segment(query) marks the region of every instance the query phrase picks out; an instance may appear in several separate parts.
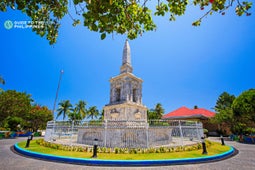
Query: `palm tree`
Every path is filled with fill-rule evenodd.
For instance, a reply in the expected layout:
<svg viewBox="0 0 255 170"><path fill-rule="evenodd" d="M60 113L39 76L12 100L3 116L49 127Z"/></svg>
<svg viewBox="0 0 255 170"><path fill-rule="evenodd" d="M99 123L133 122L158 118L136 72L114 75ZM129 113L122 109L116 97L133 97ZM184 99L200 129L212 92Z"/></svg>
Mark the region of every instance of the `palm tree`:
<svg viewBox="0 0 255 170"><path fill-rule="evenodd" d="M67 115L68 116L71 112L72 108L72 105L69 100L65 100L63 101L58 104L59 106L59 108L57 110L58 113L56 119L61 115L63 115L63 121Z"/></svg>
<svg viewBox="0 0 255 170"><path fill-rule="evenodd" d="M100 121L104 120L104 110L102 110L100 115L99 120L102 120Z"/></svg>
<svg viewBox="0 0 255 170"><path fill-rule="evenodd" d="M69 121L74 121L81 120L81 115L78 114L75 110L74 108L74 111L69 113L68 115Z"/></svg>
<svg viewBox="0 0 255 170"><path fill-rule="evenodd" d="M0 78L0 83L4 85L5 83L5 81L2 77L1 75Z"/></svg>
<svg viewBox="0 0 255 170"><path fill-rule="evenodd" d="M77 114L78 114L81 119L81 120L85 118L87 113L86 108L86 104L88 104L84 101L80 100L78 103L78 105L77 103L75 108L76 109L74 109Z"/></svg>
<svg viewBox="0 0 255 170"><path fill-rule="evenodd" d="M93 106L89 108L87 114L88 114L88 118L91 118L93 120L95 116L96 118L99 114L99 112L96 106Z"/></svg>
<svg viewBox="0 0 255 170"><path fill-rule="evenodd" d="M164 111L164 110L161 104L159 103L157 103L154 111L156 112L156 117L159 119L161 119L162 115L163 117Z"/></svg>

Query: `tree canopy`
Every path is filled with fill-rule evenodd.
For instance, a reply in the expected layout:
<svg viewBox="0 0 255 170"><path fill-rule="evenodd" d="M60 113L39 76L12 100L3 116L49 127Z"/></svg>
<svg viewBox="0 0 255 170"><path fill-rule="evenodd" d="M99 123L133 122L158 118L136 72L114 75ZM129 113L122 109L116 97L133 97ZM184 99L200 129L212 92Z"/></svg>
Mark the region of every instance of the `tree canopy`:
<svg viewBox="0 0 255 170"><path fill-rule="evenodd" d="M38 130L39 129L45 129L46 127L47 121L53 120L53 116L51 111L45 106L34 105L33 102L33 98L32 100L31 95L24 92L18 92L14 90L8 90L0 93L0 127L8 128L12 130L29 129L34 131L34 132Z"/></svg>
<svg viewBox="0 0 255 170"><path fill-rule="evenodd" d="M74 108L73 106L69 100L64 100L58 104L59 106L57 115L56 119L60 116L62 115L63 117L63 122L66 118L67 117L69 121L80 121L86 119L93 119L98 117L99 115L102 120L103 114L104 113L100 114L99 111L96 106L92 106L87 109L86 107L87 103L85 101L81 100L79 100L77 104L76 103Z"/></svg>
<svg viewBox="0 0 255 170"><path fill-rule="evenodd" d="M151 109L147 111L147 118L148 120L161 119L164 113L164 109L160 103L157 103L154 109Z"/></svg>
<svg viewBox="0 0 255 170"><path fill-rule="evenodd" d="M31 107L31 103L32 99L31 100L31 95L27 94L23 92L18 92L14 90L8 90L1 93L0 94L0 123L4 121L8 116L15 117L25 117L25 116L29 111Z"/></svg>
<svg viewBox="0 0 255 170"><path fill-rule="evenodd" d="M99 116L99 112L96 106L92 106L88 109L87 114L88 112L88 118L91 118L93 121L93 119L98 117Z"/></svg>
<svg viewBox="0 0 255 170"><path fill-rule="evenodd" d="M235 96L233 95L228 94L230 93L224 92L219 96L219 97L216 102L215 111L218 113L222 112L221 111L231 107L232 104L235 98Z"/></svg>
<svg viewBox="0 0 255 170"><path fill-rule="evenodd" d="M228 127L234 133L242 133L251 132L251 130L255 131L255 89L251 89L246 91L245 91L240 95L237 98L233 95L228 94L227 92L223 92L219 97L216 103L215 110L217 114L216 115L212 120L213 122L218 123L221 127L220 131L224 130L224 128Z"/></svg>
<svg viewBox="0 0 255 170"><path fill-rule="evenodd" d="M156 26L152 18L152 10L156 16L163 16L168 15L170 21L176 21L176 16L180 16L185 14L187 6L191 4L192 5L199 7L198 10L207 10L204 15L192 23L193 26L199 26L203 18L214 13L219 13L223 15L230 7L234 7L235 11L238 16L245 14L248 16L251 15L250 10L252 3L247 0L191 0L190 2L187 0L156 0L151 2L154 4L149 4L150 0L70 0L54 0L50 1L40 0L5 0L0 3L0 11L5 12L9 10L20 10L29 17L33 23L38 24L32 30L42 37L46 37L50 44L56 43L61 19L68 14L73 21L73 27L80 23L82 19L83 25L92 31L99 32L101 35L101 39L105 38L107 34L113 33L126 34L129 39L135 39L139 35L141 35L145 32L155 30ZM75 12L70 12L74 9Z"/></svg>
<svg viewBox="0 0 255 170"><path fill-rule="evenodd" d="M26 126L33 129L34 133L35 132L39 129L46 129L47 122L51 120L53 120L53 115L51 110L50 110L45 106L33 105L26 118L26 122L27 122Z"/></svg>
<svg viewBox="0 0 255 170"><path fill-rule="evenodd" d="M63 121L67 115L68 117L69 115L72 111L73 109L72 110L72 105L69 100L65 100L63 101L58 104L59 106L59 108L57 110L58 113L56 119L60 116L63 115Z"/></svg>
<svg viewBox="0 0 255 170"><path fill-rule="evenodd" d="M5 82L5 81L2 77L1 75L0 77L0 84L3 84L4 86Z"/></svg>
<svg viewBox="0 0 255 170"><path fill-rule="evenodd" d="M234 115L236 119L236 130L240 132L244 132L248 130L246 129L253 128L255 129L255 89L251 89L246 91L245 91L233 101L232 107Z"/></svg>

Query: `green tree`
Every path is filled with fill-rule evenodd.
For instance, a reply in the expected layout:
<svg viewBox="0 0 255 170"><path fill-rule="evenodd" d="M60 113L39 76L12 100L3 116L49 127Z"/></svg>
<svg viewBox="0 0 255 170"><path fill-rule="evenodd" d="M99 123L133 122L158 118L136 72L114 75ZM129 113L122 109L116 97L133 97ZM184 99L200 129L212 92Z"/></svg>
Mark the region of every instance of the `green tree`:
<svg viewBox="0 0 255 170"><path fill-rule="evenodd" d="M232 105L233 111L235 118L236 122L238 122L236 129L237 130L240 132L246 132L248 128L255 128L255 89L251 89L246 91L245 91L234 100Z"/></svg>
<svg viewBox="0 0 255 170"><path fill-rule="evenodd" d="M86 102L81 100L76 104L74 109L71 109L71 111L68 115L69 120L72 121L77 121L81 120L85 118L87 113L86 106Z"/></svg>
<svg viewBox="0 0 255 170"><path fill-rule="evenodd" d="M164 113L164 110L161 104L159 103L157 103L155 107L155 111L158 119L161 119Z"/></svg>
<svg viewBox="0 0 255 170"><path fill-rule="evenodd" d="M2 77L1 75L0 77L0 84L3 84L4 86L5 82L5 81ZM0 93L4 91L4 90L0 88Z"/></svg>
<svg viewBox="0 0 255 170"><path fill-rule="evenodd" d="M25 122L22 118L15 116L9 116L4 120L3 127L8 128L12 131L16 131L23 127L26 123Z"/></svg>
<svg viewBox="0 0 255 170"><path fill-rule="evenodd" d="M99 114L99 112L96 106L93 106L89 108L87 114L89 115L87 117L92 119L92 121L95 117L96 119Z"/></svg>
<svg viewBox="0 0 255 170"><path fill-rule="evenodd" d="M26 119L27 125L29 128L33 129L33 132L37 132L40 129L46 129L47 122L54 119L53 118L52 111L50 110L45 106L43 106L35 105L34 107L33 105Z"/></svg>
<svg viewBox="0 0 255 170"><path fill-rule="evenodd" d="M147 119L150 120L157 119L161 119L164 113L164 110L161 104L159 103L157 103L154 109L147 110Z"/></svg>
<svg viewBox="0 0 255 170"><path fill-rule="evenodd" d="M1 75L0 77L0 84L3 84L4 86L5 82L5 81L2 77Z"/></svg>
<svg viewBox="0 0 255 170"><path fill-rule="evenodd" d="M151 109L147 110L147 119L150 120L156 120L157 119L157 115L154 109Z"/></svg>
<svg viewBox="0 0 255 170"><path fill-rule="evenodd" d="M104 120L104 108L101 112L99 119L99 120L103 121L101 120Z"/></svg>
<svg viewBox="0 0 255 170"><path fill-rule="evenodd" d="M139 35L141 35L145 32L155 30L156 26L152 18L152 11L154 11L154 15L159 16L164 16L168 13L169 20L172 21L176 20L176 16L180 16L185 14L187 6L193 5L200 8L197 10L202 10L206 9L205 14L196 21L191 24L195 26L199 26L203 18L214 13L219 13L224 15L227 10L234 6L235 11L238 16L245 14L248 16L251 15L250 10L252 4L251 0L190 0L192 1L184 0L161 0L153 1L154 3L148 5L148 0L142 1L138 0L61 0L57 1L33 0L28 1L22 0L6 0L0 2L0 11L5 12L8 10L19 10L29 17L35 24L39 21L45 22L41 26L35 27L32 30L42 37L46 37L50 44L56 43L61 20L67 13L73 21L73 27L80 23L80 20L83 20L83 25L92 31L99 32L101 35L101 39L105 38L107 34L115 33L122 34L127 34L129 39L135 39ZM71 14L72 8L75 11ZM72 15L75 13L75 17Z"/></svg>
<svg viewBox="0 0 255 170"><path fill-rule="evenodd" d="M228 94L230 93L224 92L219 96L219 97L216 102L215 108L214 108L217 113L220 113L221 110L224 110L231 107L232 104L235 99L235 96L233 95Z"/></svg>
<svg viewBox="0 0 255 170"><path fill-rule="evenodd" d="M75 111L75 108L74 111L69 113L68 116L69 121L77 121L82 120L80 113L79 115L78 112Z"/></svg>
<svg viewBox="0 0 255 170"><path fill-rule="evenodd" d="M69 100L65 100L63 101L58 104L59 106L59 108L57 110L58 113L56 119L61 115L63 115L63 120L71 113L72 109L72 105Z"/></svg>
<svg viewBox="0 0 255 170"><path fill-rule="evenodd" d="M75 109L74 109L76 113L80 116L81 120L85 118L86 116L86 111L87 113L86 108L86 102L81 100L77 103L79 104L76 104Z"/></svg>
<svg viewBox="0 0 255 170"><path fill-rule="evenodd" d="M226 92L223 92L218 98L216 102L216 104L214 108L216 112L216 113L215 117L211 119L211 122L216 123L219 125L219 129L221 132L221 133L227 130L228 129L233 130L234 126L234 117L232 107L231 107L234 100L235 100L235 96L230 94Z"/></svg>
<svg viewBox="0 0 255 170"><path fill-rule="evenodd" d="M31 95L27 94L23 92L18 92L14 90L8 90L1 93L0 94L0 124L2 124L4 120L8 117L19 117L23 119L26 117L29 112L31 107L31 103L33 100L31 99Z"/></svg>

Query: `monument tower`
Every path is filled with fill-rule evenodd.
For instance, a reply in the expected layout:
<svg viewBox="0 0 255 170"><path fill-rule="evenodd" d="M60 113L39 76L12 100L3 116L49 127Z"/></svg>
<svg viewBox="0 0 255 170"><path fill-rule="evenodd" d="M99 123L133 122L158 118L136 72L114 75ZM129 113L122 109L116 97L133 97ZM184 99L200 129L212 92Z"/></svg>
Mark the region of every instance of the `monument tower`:
<svg viewBox="0 0 255 170"><path fill-rule="evenodd" d="M142 84L143 80L137 77L133 74L133 70L131 62L131 53L129 44L127 40L126 40L123 51L122 62L120 69L120 74L110 79L110 102L104 108L104 120L108 120L131 121L143 121L147 122L147 109L142 103Z"/></svg>
<svg viewBox="0 0 255 170"><path fill-rule="evenodd" d="M94 126L93 124L86 126L84 126L78 129L78 136L77 143L90 145L94 145L93 144L94 139L98 139L98 145L101 146L115 148L113 147L128 148L147 148L152 146L165 145L170 143L171 139L171 132L172 130L170 126L158 126L150 127L147 121L147 109L142 103L142 84L143 80L137 77L133 74L133 70L131 62L131 53L129 44L127 40L126 40L123 51L122 60L122 64L120 68L120 74L110 79L110 99L109 104L105 105L104 110L104 120L101 126Z"/></svg>

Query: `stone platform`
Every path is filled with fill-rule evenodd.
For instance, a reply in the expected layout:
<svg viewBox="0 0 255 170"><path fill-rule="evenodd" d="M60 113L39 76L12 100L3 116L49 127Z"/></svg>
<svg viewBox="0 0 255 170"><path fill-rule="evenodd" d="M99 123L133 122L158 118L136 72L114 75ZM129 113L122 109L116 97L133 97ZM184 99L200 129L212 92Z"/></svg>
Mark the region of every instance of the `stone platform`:
<svg viewBox="0 0 255 170"><path fill-rule="evenodd" d="M137 122L127 121L123 122L119 121L113 121L106 124L100 127L84 127L78 129L78 136L77 143L91 145L93 145L95 139L99 140L98 141L98 145L102 147L107 147L112 148L116 147L123 148L146 148L169 144L172 140L171 134L172 132L172 128L168 126L149 127L148 123L142 122Z"/></svg>

